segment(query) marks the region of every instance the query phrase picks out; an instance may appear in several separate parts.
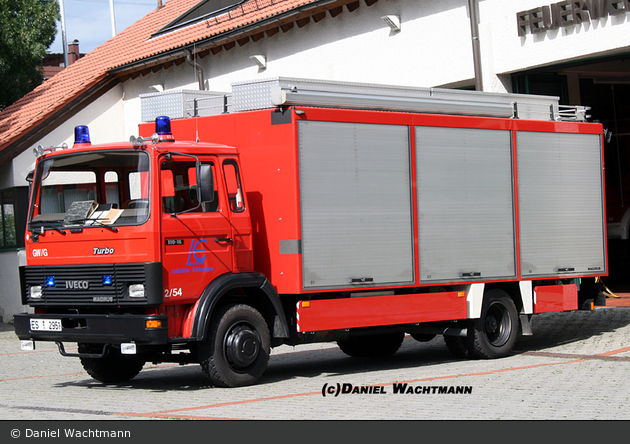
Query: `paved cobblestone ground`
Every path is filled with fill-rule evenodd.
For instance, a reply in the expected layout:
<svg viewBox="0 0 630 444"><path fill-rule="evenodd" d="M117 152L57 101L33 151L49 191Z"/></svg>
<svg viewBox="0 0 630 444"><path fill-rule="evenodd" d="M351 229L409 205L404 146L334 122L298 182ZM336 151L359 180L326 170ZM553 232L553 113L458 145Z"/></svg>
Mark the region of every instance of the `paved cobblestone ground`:
<svg viewBox="0 0 630 444"><path fill-rule="evenodd" d="M149 365L131 382L118 385L106 385L93 380L84 372L78 359L60 357L54 344L38 343L36 351L22 352L11 325L0 324L0 416L5 420L70 420L179 419L348 420L509 420L513 419L542 420L626 420L630 418L630 308L609 307L590 312L571 312L536 315L533 320L534 337L522 337L511 357L495 360L459 360L452 357L440 336L424 344L407 337L400 351L391 358L374 361L347 357L333 343L274 349L264 379L256 386L234 389L212 388L197 365L180 366L171 364ZM336 389L337 385L374 386L385 393L321 395L325 384ZM433 387L473 388L470 394L423 393ZM420 393L394 394L394 384L405 382Z"/></svg>

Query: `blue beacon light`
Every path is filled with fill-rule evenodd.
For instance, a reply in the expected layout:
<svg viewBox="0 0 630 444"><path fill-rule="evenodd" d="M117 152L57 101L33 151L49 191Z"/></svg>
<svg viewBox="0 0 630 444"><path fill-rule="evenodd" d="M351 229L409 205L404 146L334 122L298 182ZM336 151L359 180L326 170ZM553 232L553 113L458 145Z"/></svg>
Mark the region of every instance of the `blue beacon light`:
<svg viewBox="0 0 630 444"><path fill-rule="evenodd" d="M46 285L49 287L55 287L55 277L53 276L47 276L46 281Z"/></svg>
<svg viewBox="0 0 630 444"><path fill-rule="evenodd" d="M113 285L112 279L112 275L103 275L103 279L102 281L104 286L109 286Z"/></svg>
<svg viewBox="0 0 630 444"><path fill-rule="evenodd" d="M155 123L155 129L157 134L160 135L172 135L171 131L170 118L167 116L160 116L156 118Z"/></svg>
<svg viewBox="0 0 630 444"><path fill-rule="evenodd" d="M158 140L163 141L173 141L174 139L171 130L171 124L169 116L158 116L155 120L155 132L158 136Z"/></svg>
<svg viewBox="0 0 630 444"><path fill-rule="evenodd" d="M91 144L90 138L89 131L88 127L85 125L80 125L75 127L74 131L75 137L74 143L77 144Z"/></svg>

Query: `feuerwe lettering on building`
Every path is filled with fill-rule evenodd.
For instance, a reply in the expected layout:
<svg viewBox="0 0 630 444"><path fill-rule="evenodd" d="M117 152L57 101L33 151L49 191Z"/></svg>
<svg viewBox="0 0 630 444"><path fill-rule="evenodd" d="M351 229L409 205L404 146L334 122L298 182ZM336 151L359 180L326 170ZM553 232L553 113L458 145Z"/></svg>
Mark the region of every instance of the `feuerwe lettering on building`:
<svg viewBox="0 0 630 444"><path fill-rule="evenodd" d="M523 37L528 33L535 34L542 33L564 27L575 25L615 15L624 14L630 12L630 0L576 0L572 1L563 1L517 13L518 35Z"/></svg>

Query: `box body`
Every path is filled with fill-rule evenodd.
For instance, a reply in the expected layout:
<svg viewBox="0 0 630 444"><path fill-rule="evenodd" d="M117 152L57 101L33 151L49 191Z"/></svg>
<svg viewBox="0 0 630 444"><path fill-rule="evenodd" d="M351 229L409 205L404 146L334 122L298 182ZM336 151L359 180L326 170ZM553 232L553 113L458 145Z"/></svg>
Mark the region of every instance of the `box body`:
<svg viewBox="0 0 630 444"><path fill-rule="evenodd" d="M280 293L297 294L310 292L347 291L483 282L584 277L607 274L601 129L599 124L337 109L305 108L253 111L173 121L173 132L178 140L191 139L198 132L200 140L235 146L239 151L254 231L254 267L267 276Z"/></svg>

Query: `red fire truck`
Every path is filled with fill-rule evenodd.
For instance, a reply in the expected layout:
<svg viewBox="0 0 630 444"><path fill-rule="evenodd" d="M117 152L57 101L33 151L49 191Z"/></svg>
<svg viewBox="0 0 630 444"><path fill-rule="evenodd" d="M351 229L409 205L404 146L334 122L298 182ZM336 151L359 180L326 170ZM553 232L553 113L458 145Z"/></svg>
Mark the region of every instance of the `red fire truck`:
<svg viewBox="0 0 630 444"><path fill-rule="evenodd" d="M598 294L596 278L607 274L602 125L584 122L584 109L560 110L553 98L279 78L234 84L232 94L211 96L220 109L201 116L204 98L194 98L192 116L165 117L162 94L157 98L155 123L140 124L140 135L125 143L91 145L87 127L77 127L74 147L37 148L26 237L27 265L21 268L22 301L33 309L15 316L15 330L26 350L38 341L55 341L62 355L79 357L86 371L98 381L115 382L133 379L147 362L198 363L216 386L240 386L255 383L265 372L271 347L333 341L349 356L382 357L396 353L407 333L421 342L442 334L449 349L458 357L493 358L508 356L520 334L531 334L531 317L538 313L592 308Z"/></svg>

